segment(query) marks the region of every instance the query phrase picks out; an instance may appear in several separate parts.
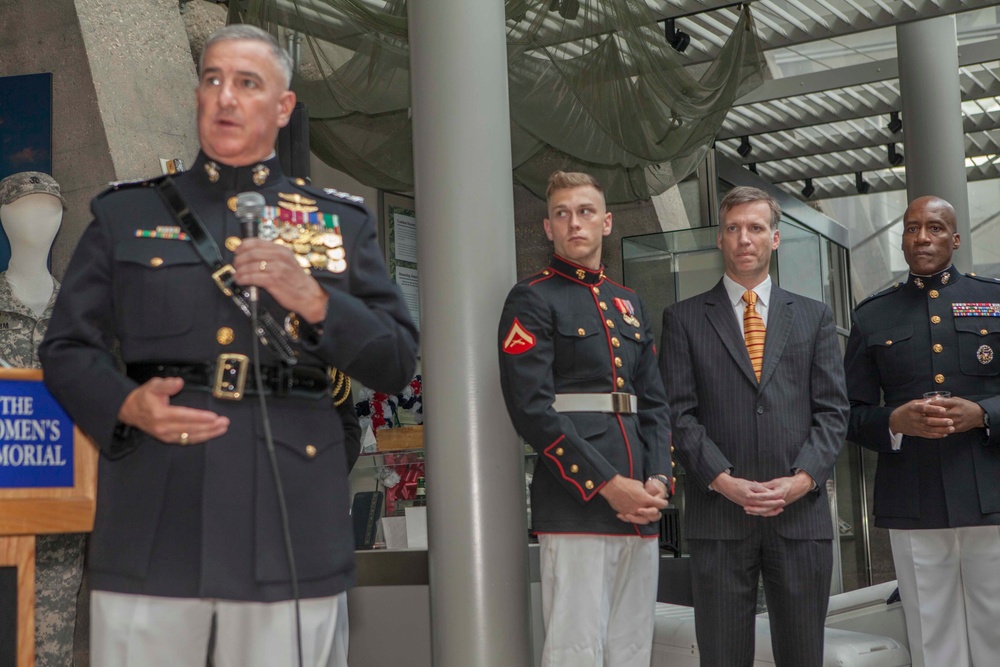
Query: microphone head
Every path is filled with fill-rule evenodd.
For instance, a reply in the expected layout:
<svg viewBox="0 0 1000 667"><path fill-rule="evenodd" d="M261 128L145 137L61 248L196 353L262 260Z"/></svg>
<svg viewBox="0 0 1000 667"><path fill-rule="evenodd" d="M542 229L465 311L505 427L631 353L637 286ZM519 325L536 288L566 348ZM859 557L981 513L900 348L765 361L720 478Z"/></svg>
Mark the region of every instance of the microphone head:
<svg viewBox="0 0 1000 667"><path fill-rule="evenodd" d="M250 191L239 193L237 196L235 216L243 223L252 223L260 217L266 204L264 196L258 192Z"/></svg>

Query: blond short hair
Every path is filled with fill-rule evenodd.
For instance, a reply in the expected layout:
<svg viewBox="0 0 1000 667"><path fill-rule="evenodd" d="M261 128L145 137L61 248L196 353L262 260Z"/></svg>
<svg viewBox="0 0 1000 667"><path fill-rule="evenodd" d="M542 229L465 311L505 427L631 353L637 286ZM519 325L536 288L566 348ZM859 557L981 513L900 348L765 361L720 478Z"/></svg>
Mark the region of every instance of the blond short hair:
<svg viewBox="0 0 1000 667"><path fill-rule="evenodd" d="M598 191L604 197L604 189L594 177L589 174L581 172L565 172L560 170L554 172L549 176L546 194L547 199L551 198L553 192L560 190L587 186L592 187Z"/></svg>

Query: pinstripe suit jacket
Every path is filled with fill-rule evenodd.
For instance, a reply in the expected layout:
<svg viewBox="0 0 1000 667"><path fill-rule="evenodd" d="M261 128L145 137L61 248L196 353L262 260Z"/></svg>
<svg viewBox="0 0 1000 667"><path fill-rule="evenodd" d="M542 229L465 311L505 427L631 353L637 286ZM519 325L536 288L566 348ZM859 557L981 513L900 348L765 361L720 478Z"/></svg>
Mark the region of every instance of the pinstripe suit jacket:
<svg viewBox="0 0 1000 667"><path fill-rule="evenodd" d="M831 310L823 303L772 286L761 380L756 379L731 303L721 280L712 290L675 304L664 310L660 361L668 396L677 457L688 474L685 482L686 534L689 539L739 539L748 536L756 521L771 521L779 535L793 539L831 539L833 534L825 487L846 433L849 410L842 361ZM734 476L762 482L791 474L798 468L810 474L819 487L791 505L775 518L750 517L737 505L707 487L718 474L729 469Z"/></svg>

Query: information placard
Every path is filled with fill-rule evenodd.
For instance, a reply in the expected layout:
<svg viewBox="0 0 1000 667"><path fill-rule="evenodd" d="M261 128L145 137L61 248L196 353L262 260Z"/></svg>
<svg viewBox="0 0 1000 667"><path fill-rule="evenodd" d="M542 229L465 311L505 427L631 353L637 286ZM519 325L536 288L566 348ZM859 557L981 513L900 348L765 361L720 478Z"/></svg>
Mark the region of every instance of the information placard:
<svg viewBox="0 0 1000 667"><path fill-rule="evenodd" d="M72 487L74 483L74 441L73 424L68 415L50 394L42 382L0 380L0 488Z"/></svg>

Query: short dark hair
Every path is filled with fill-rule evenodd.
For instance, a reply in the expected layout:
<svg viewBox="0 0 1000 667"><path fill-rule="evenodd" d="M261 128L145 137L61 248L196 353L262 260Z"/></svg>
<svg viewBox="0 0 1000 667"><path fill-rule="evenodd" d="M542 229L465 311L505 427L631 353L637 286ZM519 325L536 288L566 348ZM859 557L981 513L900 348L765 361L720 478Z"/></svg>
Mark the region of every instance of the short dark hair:
<svg viewBox="0 0 1000 667"><path fill-rule="evenodd" d="M260 28L249 24L230 24L216 31L206 40L199 59L199 77L202 71L205 53L215 43L227 40L238 40L257 41L267 44L270 48L274 58L284 76L286 89L290 87L293 71L293 62L291 56L278 42L274 36Z"/></svg>
<svg viewBox="0 0 1000 667"><path fill-rule="evenodd" d="M736 206L761 201L767 203L771 212L771 230L777 230L781 214L781 208L777 200L761 189L748 186L737 186L728 192L720 204L719 211L719 219L720 231L726 214Z"/></svg>
<svg viewBox="0 0 1000 667"><path fill-rule="evenodd" d="M604 197L604 189L594 177L589 174L581 172L567 172L559 170L554 172L549 176L546 194L547 199L551 197L552 193L558 190L589 186L595 188Z"/></svg>

